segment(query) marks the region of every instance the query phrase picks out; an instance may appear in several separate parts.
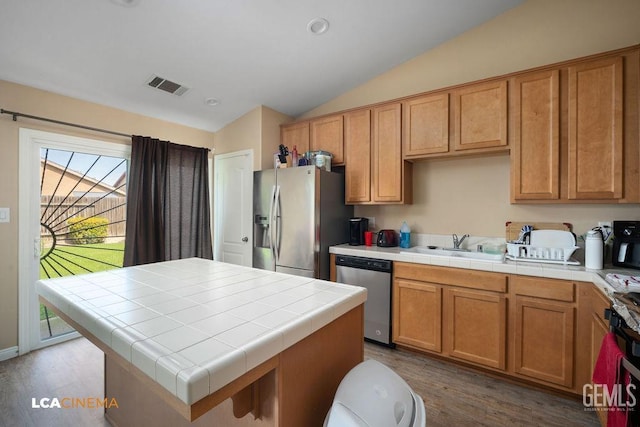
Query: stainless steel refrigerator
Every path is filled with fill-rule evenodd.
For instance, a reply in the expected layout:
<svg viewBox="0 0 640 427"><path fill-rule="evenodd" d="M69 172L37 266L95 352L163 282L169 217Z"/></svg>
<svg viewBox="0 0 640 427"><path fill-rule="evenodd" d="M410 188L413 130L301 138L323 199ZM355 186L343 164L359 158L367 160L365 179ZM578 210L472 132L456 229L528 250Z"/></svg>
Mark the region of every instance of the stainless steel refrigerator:
<svg viewBox="0 0 640 427"><path fill-rule="evenodd" d="M254 200L253 205L254 231L253 266L257 268L322 279L329 279L329 246L347 243L349 238L348 221L353 215L353 206L345 206L344 183L344 175L336 172L328 172L313 166L302 166L290 168L265 170L254 172Z"/></svg>

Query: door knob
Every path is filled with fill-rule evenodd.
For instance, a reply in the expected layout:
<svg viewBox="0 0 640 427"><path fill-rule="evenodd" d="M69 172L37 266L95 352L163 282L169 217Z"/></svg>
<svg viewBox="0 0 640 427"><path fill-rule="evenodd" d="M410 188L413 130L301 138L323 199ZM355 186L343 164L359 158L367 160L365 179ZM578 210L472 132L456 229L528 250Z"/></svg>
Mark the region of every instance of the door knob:
<svg viewBox="0 0 640 427"><path fill-rule="evenodd" d="M247 238L246 236L242 238L243 243L244 242L248 242L248 236Z"/></svg>

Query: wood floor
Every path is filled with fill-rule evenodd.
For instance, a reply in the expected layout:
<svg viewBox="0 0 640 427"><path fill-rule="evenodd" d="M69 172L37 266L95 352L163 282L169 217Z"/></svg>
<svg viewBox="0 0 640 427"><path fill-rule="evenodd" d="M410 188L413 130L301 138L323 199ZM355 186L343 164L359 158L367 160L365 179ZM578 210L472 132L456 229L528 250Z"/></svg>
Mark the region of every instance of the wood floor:
<svg viewBox="0 0 640 427"><path fill-rule="evenodd" d="M580 400L560 397L517 385L467 370L445 362L435 360L402 350L393 350L367 343L365 347L365 358L373 358L386 364L402 376L425 401L428 427L448 426L600 426L594 413L585 411ZM109 425L102 415L102 409L44 409L32 408L32 399L74 397L103 397L103 354L86 339L80 338L31 353L25 356L0 362L0 427L31 426L79 426L88 427Z"/></svg>
<svg viewBox="0 0 640 427"><path fill-rule="evenodd" d="M596 414L585 410L581 399L571 399L548 393L502 380L452 364L403 350L391 350L373 344L365 343L365 358L373 358L387 365L400 375L425 402L428 427L453 426L541 426L549 427L590 426L600 426Z"/></svg>

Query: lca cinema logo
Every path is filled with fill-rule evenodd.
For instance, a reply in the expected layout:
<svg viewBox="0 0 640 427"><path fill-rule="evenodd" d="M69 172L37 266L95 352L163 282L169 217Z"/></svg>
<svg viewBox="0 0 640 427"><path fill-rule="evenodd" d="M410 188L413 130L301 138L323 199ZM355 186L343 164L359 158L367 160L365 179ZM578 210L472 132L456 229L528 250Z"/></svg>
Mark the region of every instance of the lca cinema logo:
<svg viewBox="0 0 640 427"><path fill-rule="evenodd" d="M583 403L585 410L612 411L629 411L634 410L637 402L636 395L636 384L629 384L625 386L621 384L617 384L611 387L601 384L585 384L583 387Z"/></svg>
<svg viewBox="0 0 640 427"><path fill-rule="evenodd" d="M85 408L89 409L104 408L108 409L113 408L119 408L117 400L113 398L81 397L64 397L60 398L56 397L46 397L38 398L32 397L31 402L31 407L34 409L62 409Z"/></svg>

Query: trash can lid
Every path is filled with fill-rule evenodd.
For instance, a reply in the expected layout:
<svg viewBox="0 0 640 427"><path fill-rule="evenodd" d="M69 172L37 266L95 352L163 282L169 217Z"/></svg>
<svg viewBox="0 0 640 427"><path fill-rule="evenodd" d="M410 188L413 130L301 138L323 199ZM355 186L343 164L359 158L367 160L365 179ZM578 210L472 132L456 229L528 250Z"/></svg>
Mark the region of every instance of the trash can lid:
<svg viewBox="0 0 640 427"><path fill-rule="evenodd" d="M358 426L385 426L412 427L416 409L413 391L404 380L393 371L381 363L370 359L354 367L343 379L339 386L335 396L333 405L328 416L327 426L346 425L339 420L350 420L349 425Z"/></svg>

